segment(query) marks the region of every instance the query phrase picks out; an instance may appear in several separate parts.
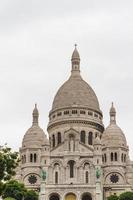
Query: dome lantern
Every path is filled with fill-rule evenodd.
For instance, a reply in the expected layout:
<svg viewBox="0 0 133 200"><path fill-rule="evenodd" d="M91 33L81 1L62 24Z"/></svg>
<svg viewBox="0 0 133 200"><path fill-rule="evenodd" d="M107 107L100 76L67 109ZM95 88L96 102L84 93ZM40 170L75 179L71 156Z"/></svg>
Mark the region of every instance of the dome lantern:
<svg viewBox="0 0 133 200"><path fill-rule="evenodd" d="M35 107L32 114L33 118L33 119L32 125L35 126L33 125L38 125L38 123L39 113L37 108L37 104L35 104Z"/></svg>
<svg viewBox="0 0 133 200"><path fill-rule="evenodd" d="M77 49L77 44L75 44L75 48L72 55L71 59L72 67L72 72L71 70L73 76L74 73L75 74L79 74L80 70L80 58L79 53Z"/></svg>
<svg viewBox="0 0 133 200"><path fill-rule="evenodd" d="M110 109L110 124L114 123L115 125L116 123L116 112L115 108L113 104L113 103L112 101L112 105Z"/></svg>

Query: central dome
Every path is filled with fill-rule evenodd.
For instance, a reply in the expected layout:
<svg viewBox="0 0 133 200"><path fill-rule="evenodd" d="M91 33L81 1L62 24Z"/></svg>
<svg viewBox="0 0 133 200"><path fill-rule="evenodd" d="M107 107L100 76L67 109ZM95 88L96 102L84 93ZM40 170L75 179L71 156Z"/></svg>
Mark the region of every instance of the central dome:
<svg viewBox="0 0 133 200"><path fill-rule="evenodd" d="M75 46L75 49L72 55L72 60L71 58L72 64L72 72L70 77L60 88L55 96L52 107L52 111L55 110L62 108L72 107L77 106L88 108L99 112L101 113L99 106L99 103L97 97L95 93L88 83L85 82L82 78L80 74L80 59L79 54Z"/></svg>
<svg viewBox="0 0 133 200"><path fill-rule="evenodd" d="M99 103L97 98L92 88L84 81L80 75L78 76L74 76L70 75L72 76L61 86L56 95L53 102L52 109L53 110L61 108L63 108L75 106L85 107L101 112L99 107Z"/></svg>

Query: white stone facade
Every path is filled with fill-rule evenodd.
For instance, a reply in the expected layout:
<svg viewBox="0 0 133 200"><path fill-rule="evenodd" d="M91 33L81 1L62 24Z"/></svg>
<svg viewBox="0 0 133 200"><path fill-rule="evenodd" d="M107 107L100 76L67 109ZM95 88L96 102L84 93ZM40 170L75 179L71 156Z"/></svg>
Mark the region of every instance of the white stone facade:
<svg viewBox="0 0 133 200"><path fill-rule="evenodd" d="M46 136L38 124L38 119L39 115L36 105L33 114L33 122L31 128L26 132L20 149L21 161L20 166L17 172L17 178L22 181L29 188L40 189L41 179L40 175L42 169L47 172L46 185L45 192L46 190L45 199L48 200L56 200L61 199L72 200L76 199L89 200L99 200L106 199L107 196L111 194L118 194L125 191L133 191L133 163L130 161L126 139L122 131L116 124L116 112L113 104L110 110L110 124L105 130L102 121L103 116L99 106L98 100L93 90L82 78L80 74L80 58L76 46L72 56L72 69L70 78L68 79L58 91L53 102L52 108L49 114L49 121L48 128L49 140Z"/></svg>

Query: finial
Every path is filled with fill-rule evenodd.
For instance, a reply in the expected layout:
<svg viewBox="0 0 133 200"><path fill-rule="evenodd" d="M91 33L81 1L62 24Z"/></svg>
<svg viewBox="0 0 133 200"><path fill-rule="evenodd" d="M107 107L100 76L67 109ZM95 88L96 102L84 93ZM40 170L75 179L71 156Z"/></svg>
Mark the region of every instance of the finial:
<svg viewBox="0 0 133 200"><path fill-rule="evenodd" d="M110 123L116 123L116 110L115 110L113 102L112 103L110 110Z"/></svg>
<svg viewBox="0 0 133 200"><path fill-rule="evenodd" d="M77 48L77 44L75 43L74 47L75 45L75 50Z"/></svg>
<svg viewBox="0 0 133 200"><path fill-rule="evenodd" d="M37 108L37 104L35 102L35 107L32 114L33 116L33 120L32 125L38 125L38 123L39 113Z"/></svg>
<svg viewBox="0 0 133 200"><path fill-rule="evenodd" d="M75 48L73 52L71 60L72 64L72 73L77 74L79 74L80 70L80 59L79 52L77 50L77 44L73 45L75 46Z"/></svg>

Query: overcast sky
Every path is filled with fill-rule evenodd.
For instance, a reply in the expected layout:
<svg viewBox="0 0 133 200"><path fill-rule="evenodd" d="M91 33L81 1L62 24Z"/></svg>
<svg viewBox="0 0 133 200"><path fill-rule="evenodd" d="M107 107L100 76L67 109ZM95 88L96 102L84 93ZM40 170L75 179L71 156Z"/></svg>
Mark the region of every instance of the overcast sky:
<svg viewBox="0 0 133 200"><path fill-rule="evenodd" d="M71 69L71 64L70 59L74 48L74 44L77 43L81 59L81 68L82 76L93 88L99 100L100 106L104 116L104 120L105 128L109 123L109 111L112 100L116 106L117 114L117 122L124 132L126 136L130 149L130 154L133 160L133 0L55 0L0 0L0 146L7 142L13 149L17 150L21 145L22 139L27 129L31 126L32 120L32 111L35 103L37 103L40 114L40 125L47 133L48 116L52 103L54 97L58 89L69 76Z"/></svg>

